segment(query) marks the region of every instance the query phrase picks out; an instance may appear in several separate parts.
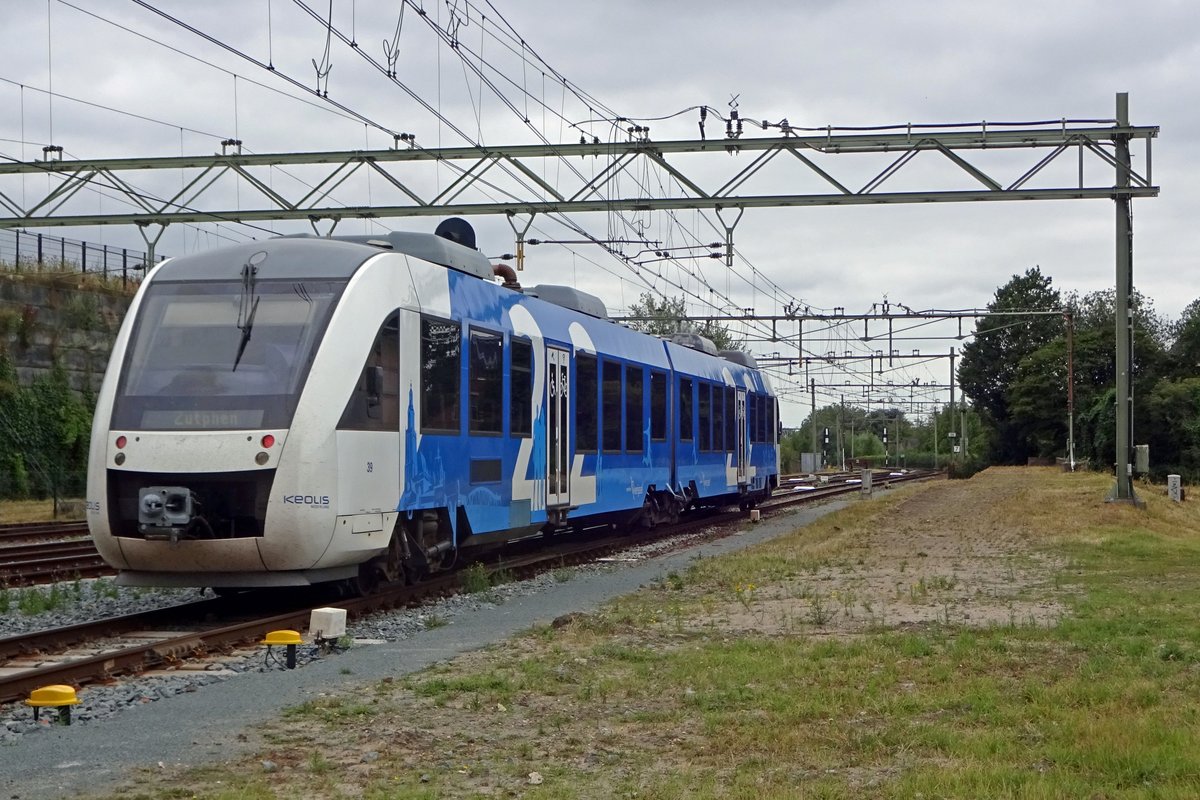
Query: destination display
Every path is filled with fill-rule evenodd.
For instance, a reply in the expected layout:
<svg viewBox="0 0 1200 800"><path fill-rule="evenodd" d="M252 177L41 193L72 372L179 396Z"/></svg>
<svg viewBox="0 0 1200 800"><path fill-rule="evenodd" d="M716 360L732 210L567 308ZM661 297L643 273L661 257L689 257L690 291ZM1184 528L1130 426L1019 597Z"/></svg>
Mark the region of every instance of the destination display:
<svg viewBox="0 0 1200 800"><path fill-rule="evenodd" d="M262 427L263 409L204 410L186 410L152 409L142 412L141 428L147 430L162 429L246 429Z"/></svg>

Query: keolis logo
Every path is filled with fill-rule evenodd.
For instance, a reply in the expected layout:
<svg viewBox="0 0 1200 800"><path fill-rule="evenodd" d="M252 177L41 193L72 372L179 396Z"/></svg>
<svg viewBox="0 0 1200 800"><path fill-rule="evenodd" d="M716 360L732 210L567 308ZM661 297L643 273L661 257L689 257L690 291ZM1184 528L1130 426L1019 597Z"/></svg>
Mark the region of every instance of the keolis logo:
<svg viewBox="0 0 1200 800"><path fill-rule="evenodd" d="M282 500L286 504L293 504L306 506L312 508L328 508L330 504L330 497L326 495L321 496L309 495L285 495Z"/></svg>

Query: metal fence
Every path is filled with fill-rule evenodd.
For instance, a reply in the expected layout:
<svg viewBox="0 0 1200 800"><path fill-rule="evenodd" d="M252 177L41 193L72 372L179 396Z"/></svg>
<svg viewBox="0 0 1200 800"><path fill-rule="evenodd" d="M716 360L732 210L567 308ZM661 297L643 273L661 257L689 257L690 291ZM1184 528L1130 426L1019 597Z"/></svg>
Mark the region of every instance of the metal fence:
<svg viewBox="0 0 1200 800"><path fill-rule="evenodd" d="M123 280L140 277L146 267L147 253L140 251L37 233L31 233L15 229L0 229L0 261L16 265L35 264L43 267L78 268L80 272L102 274L106 279L119 277Z"/></svg>

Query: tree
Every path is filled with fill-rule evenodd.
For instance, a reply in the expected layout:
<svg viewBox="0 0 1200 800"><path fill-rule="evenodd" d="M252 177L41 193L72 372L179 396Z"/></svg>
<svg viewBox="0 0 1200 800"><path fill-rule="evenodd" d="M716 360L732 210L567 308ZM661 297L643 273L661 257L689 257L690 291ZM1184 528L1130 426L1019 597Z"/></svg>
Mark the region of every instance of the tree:
<svg viewBox="0 0 1200 800"><path fill-rule="evenodd" d="M1174 470L1180 472L1191 482L1200 477L1200 378L1193 377L1176 381L1164 379L1157 384L1146 399L1145 406L1147 442L1150 446L1152 465L1171 465L1164 472Z"/></svg>
<svg viewBox="0 0 1200 800"><path fill-rule="evenodd" d="M640 318L629 323L633 329L660 336L667 337L682 331L697 333L712 341L718 350L744 350L745 342L734 335L726 326L711 320L698 325L688 322L685 302L682 297L666 298L658 298L646 291L629 307L627 316Z"/></svg>
<svg viewBox="0 0 1200 800"><path fill-rule="evenodd" d="M1133 329L1133 347L1134 359L1133 376L1135 397L1150 392L1162 374L1169 369L1168 349L1174 332L1180 326L1164 319L1154 310L1152 301L1135 289L1130 295L1130 316ZM1090 331L1100 337L1105 344L1111 364L1105 375L1113 376L1103 385L1115 384L1115 290L1109 289L1094 292L1081 296L1071 293L1066 301L1074 316L1077 334L1087 335Z"/></svg>
<svg viewBox="0 0 1200 800"><path fill-rule="evenodd" d="M1023 359L1056 338L1062 331L1062 320L1052 315L1026 318L988 315L978 320L974 339L964 345L957 378L965 395L969 396L993 430L991 460L1003 463L1023 463L1034 448L1012 421L1008 393L1017 378L1019 365ZM1060 293L1052 287L1052 280L1035 266L1020 276L1015 275L996 291L994 299L988 306L989 311L1053 311L1062 308Z"/></svg>
<svg viewBox="0 0 1200 800"><path fill-rule="evenodd" d="M1186 307L1174 331L1173 341L1170 347L1171 369L1175 377L1183 378L1195 374L1200 366L1200 299L1196 299Z"/></svg>

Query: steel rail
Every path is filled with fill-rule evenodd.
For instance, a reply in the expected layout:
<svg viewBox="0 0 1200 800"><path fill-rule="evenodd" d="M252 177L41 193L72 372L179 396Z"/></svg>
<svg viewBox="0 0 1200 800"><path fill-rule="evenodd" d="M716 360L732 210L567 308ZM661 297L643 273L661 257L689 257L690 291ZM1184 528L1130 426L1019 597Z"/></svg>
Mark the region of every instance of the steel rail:
<svg viewBox="0 0 1200 800"><path fill-rule="evenodd" d="M87 523L82 521L29 522L0 524L0 542L17 541L29 539L43 539L76 537L88 535Z"/></svg>
<svg viewBox="0 0 1200 800"><path fill-rule="evenodd" d="M76 659L62 661L0 675L0 703L18 700L40 686L56 683L76 685L139 672L186 658L258 639L270 631L284 628L305 629L312 607L305 605L263 617L199 630L190 630L168 637ZM201 624L202 620L246 607L236 598L220 598L0 639L0 666L12 659L70 647L100 638L127 635L132 631ZM529 543L517 543L516 553L503 553L488 565L489 571L525 574L597 558L601 554L704 529L745 521L746 514L738 510L691 518L684 523L652 533L610 535L602 538L582 538L583 531L527 552L519 551ZM416 603L428 597L445 595L462 589L462 574L459 570L412 586L393 586L366 597L321 604L345 609L352 618ZM802 503L861 490L857 484L844 484L823 487L764 504L762 511L772 515ZM885 482L921 479L940 473L912 473L901 477L886 477Z"/></svg>
<svg viewBox="0 0 1200 800"><path fill-rule="evenodd" d="M105 563L90 538L74 538L64 540L36 541L15 545L0 546L0 586L9 587L22 586L114 574L114 570Z"/></svg>

